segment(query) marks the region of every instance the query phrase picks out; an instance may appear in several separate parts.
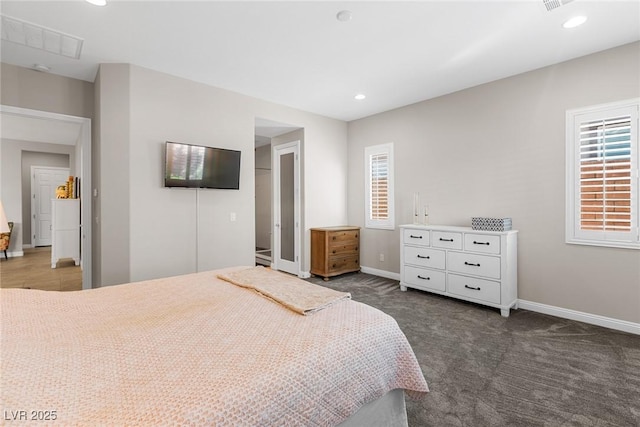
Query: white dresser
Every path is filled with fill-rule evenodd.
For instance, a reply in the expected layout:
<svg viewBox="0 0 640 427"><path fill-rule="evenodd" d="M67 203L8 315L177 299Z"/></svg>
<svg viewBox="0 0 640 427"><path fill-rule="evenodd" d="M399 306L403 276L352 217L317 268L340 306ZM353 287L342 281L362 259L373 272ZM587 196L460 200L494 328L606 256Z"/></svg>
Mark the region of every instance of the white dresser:
<svg viewBox="0 0 640 427"><path fill-rule="evenodd" d="M510 308L517 308L517 231L498 232L474 230L469 227L406 225L401 225L401 290L406 291L408 287L428 291L501 309L502 316L509 317Z"/></svg>
<svg viewBox="0 0 640 427"><path fill-rule="evenodd" d="M80 264L80 199L54 199L52 202L52 237L51 264L52 268L56 268L57 262L61 259L68 258L72 258L77 266Z"/></svg>

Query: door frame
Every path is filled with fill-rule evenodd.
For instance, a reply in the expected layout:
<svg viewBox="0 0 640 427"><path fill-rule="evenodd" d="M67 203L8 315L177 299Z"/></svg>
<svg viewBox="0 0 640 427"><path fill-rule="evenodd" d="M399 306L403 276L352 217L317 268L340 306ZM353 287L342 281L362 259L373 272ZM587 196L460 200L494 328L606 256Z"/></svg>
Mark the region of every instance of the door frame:
<svg viewBox="0 0 640 427"><path fill-rule="evenodd" d="M70 172L70 168L59 167L41 166L31 166L30 174L30 178L31 186L30 184L31 210L31 234L30 238L31 246L34 247L37 245L34 239L37 228L36 227L37 222L35 217L37 214L37 210L35 209L36 201L40 199L34 194L35 184L35 174L37 170L48 170L67 171L66 175L68 176Z"/></svg>
<svg viewBox="0 0 640 427"><path fill-rule="evenodd" d="M80 129L76 145L76 174L80 175L81 191L81 216L81 242L82 289L92 289L92 216L91 145L91 119L82 117L4 105L0 105L0 115L16 115L25 117L64 122L78 125Z"/></svg>
<svg viewBox="0 0 640 427"><path fill-rule="evenodd" d="M273 213L272 234L273 238L272 257L271 267L275 270L282 270L303 278L301 267L301 211L300 166L300 150L301 140L286 143L272 146L272 203ZM281 245L281 240L279 231L280 213L280 155L294 152L294 253L295 261L292 262L280 259Z"/></svg>

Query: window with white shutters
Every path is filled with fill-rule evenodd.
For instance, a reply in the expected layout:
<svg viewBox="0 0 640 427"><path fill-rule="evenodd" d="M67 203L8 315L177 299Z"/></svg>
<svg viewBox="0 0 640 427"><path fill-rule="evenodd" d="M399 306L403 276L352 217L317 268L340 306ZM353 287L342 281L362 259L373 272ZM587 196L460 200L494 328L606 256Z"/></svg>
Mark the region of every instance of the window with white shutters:
<svg viewBox="0 0 640 427"><path fill-rule="evenodd" d="M365 203L365 226L369 228L394 229L393 194L393 143L388 143L365 148L365 180L366 186L365 190L366 194Z"/></svg>
<svg viewBox="0 0 640 427"><path fill-rule="evenodd" d="M572 243L619 247L640 248L640 243L638 227L640 211L638 207L639 194L638 167L640 156L638 145L638 100L623 102L567 111L567 188L568 192L567 209L567 242Z"/></svg>

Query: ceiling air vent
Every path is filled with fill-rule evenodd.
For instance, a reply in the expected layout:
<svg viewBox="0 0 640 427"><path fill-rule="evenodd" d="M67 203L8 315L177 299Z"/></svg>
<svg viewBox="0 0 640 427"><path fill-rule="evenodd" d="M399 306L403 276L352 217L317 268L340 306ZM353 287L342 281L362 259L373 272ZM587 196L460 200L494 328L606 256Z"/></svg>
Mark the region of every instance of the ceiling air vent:
<svg viewBox="0 0 640 427"><path fill-rule="evenodd" d="M550 11L567 4L573 1L574 0L542 0L545 7L547 11Z"/></svg>
<svg viewBox="0 0 640 427"><path fill-rule="evenodd" d="M75 36L70 35L32 23L8 16L1 15L1 29L2 39L11 42L42 50L55 54L71 58L78 59L82 48L83 39Z"/></svg>

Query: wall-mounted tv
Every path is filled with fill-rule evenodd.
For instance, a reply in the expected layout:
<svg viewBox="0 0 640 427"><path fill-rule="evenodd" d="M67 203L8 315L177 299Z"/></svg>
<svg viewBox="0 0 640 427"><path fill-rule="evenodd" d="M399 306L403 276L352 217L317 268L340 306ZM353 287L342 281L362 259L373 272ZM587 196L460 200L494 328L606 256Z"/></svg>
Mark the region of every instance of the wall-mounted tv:
<svg viewBox="0 0 640 427"><path fill-rule="evenodd" d="M166 141L165 147L165 172L164 187L173 187L229 189L239 189L240 163L241 152L239 151Z"/></svg>

